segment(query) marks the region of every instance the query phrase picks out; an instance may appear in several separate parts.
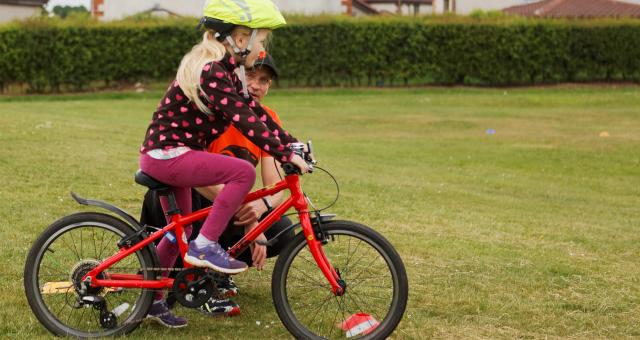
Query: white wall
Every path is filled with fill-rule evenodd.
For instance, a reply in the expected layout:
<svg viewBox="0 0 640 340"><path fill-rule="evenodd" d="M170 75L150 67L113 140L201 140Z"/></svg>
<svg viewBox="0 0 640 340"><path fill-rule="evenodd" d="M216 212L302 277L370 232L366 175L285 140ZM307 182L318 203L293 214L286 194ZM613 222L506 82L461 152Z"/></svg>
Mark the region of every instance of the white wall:
<svg viewBox="0 0 640 340"><path fill-rule="evenodd" d="M179 1L175 0L104 0L103 10L104 14L103 20L116 20L142 12L150 9L157 5L162 8L169 10L180 15L198 17L202 15L202 10L206 0L183 0ZM316 14L329 13L338 14L343 13L344 8L341 4L341 0L314 0L310 1L294 0L273 0L282 12L293 13Z"/></svg>
<svg viewBox="0 0 640 340"><path fill-rule="evenodd" d="M0 4L0 23L7 22L17 19L23 19L31 17L40 14L40 7L26 6L20 6Z"/></svg>
<svg viewBox="0 0 640 340"><path fill-rule="evenodd" d="M289 13L316 14L321 14L325 13L332 14L340 14L344 12L346 7L341 5L341 0L306 0L308 1L300 0L272 0L278 6L281 11Z"/></svg>
<svg viewBox="0 0 640 340"><path fill-rule="evenodd" d="M157 5L180 15L197 17L201 15L205 0L113 0L104 0L103 8L104 12L103 20L116 20L148 10ZM339 14L345 12L345 7L341 5L341 0L273 0L281 11L289 13L318 14L326 13ZM493 10L500 10L512 6L535 2L540 0L456 0L456 14L465 15L477 9L488 11ZM13 9L9 11L2 9L7 5L0 5L0 21L8 21L7 17L19 12L18 17L28 17L38 12L31 7L9 6ZM420 14L432 14L435 7L435 13L439 14L443 13L444 0L434 0L434 6L420 6ZM376 5L375 8L395 13L396 5ZM413 15L413 7L404 5L401 12L406 15ZM627 2L640 4L640 0L623 0ZM449 0L450 4L455 0Z"/></svg>
<svg viewBox="0 0 640 340"><path fill-rule="evenodd" d="M455 0L456 4L456 13L460 15L466 15L476 10L490 11L503 9L507 7L541 1L539 0L480 0ZM443 13L444 5L444 0L435 0L434 5L436 9L436 13L440 14ZM449 0L450 5L451 7L454 0Z"/></svg>
<svg viewBox="0 0 640 340"><path fill-rule="evenodd" d="M456 4L456 13L460 15L466 15L476 10L482 10L487 11L496 10L500 10L507 7L539 1L541 0L455 0ZM444 9L444 0L434 0L434 6L419 6L419 14L441 14L446 12ZM396 13L396 5L375 5L374 8L383 11L387 11L392 13ZM407 15L411 15L415 12L413 6L402 5L401 10L402 14ZM449 0L450 12L453 8L453 4L454 0ZM640 0L627 0L630 1L635 1L640 2Z"/></svg>
<svg viewBox="0 0 640 340"><path fill-rule="evenodd" d="M471 13L473 10L480 9L485 11L494 10L501 10L508 7L538 2L541 0L480 0L456 0L456 5L457 13L463 15ZM640 0L617 0L630 3L640 4ZM442 0L438 0L436 1L442 2ZM441 9L441 5L439 8Z"/></svg>
<svg viewBox="0 0 640 340"><path fill-rule="evenodd" d="M103 8L104 14L102 20L116 20L152 9L155 5L183 16L192 16L197 17L201 16L205 0L184 0L180 1L172 0L137 0L133 1L129 0L104 0Z"/></svg>
<svg viewBox="0 0 640 340"><path fill-rule="evenodd" d="M394 14L396 13L397 7L395 4L381 4L379 5L378 4L371 6L382 12L385 11ZM401 13L404 15L414 15L414 9L413 5L402 5L401 8ZM431 6L420 5L418 13L423 15L432 14L433 10Z"/></svg>

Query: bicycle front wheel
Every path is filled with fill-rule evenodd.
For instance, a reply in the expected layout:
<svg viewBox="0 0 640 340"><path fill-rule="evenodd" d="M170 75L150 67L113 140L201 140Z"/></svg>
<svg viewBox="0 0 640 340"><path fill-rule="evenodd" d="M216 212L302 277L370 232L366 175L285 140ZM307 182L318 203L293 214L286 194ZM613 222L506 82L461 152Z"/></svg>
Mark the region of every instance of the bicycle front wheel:
<svg viewBox="0 0 640 340"><path fill-rule="evenodd" d="M24 285L28 302L36 317L48 330L57 335L85 338L122 335L135 329L147 313L153 298L153 291L144 289L132 289L112 287L91 287L86 294L103 298L106 303L106 311L115 315L116 321L107 327L100 320L100 311L93 306L80 303L81 278L101 262L118 251L117 242L122 238L136 233L131 227L122 221L112 216L98 213L79 213L62 218L48 227L32 246L25 264ZM143 272L143 278L149 280L154 279L155 273L145 269L155 267L154 258L149 248L143 248L115 264L98 276L106 279L113 274L123 274L136 275Z"/></svg>
<svg viewBox="0 0 640 340"><path fill-rule="evenodd" d="M318 267L308 247L303 233L299 233L279 256L274 269L272 280L272 294L276 310L285 327L297 338L314 339L340 339L344 338L367 339L384 339L394 331L403 316L406 307L408 295L408 281L404 265L399 255L388 241L378 233L363 225L347 221L331 221L323 224L323 229L328 237L328 243L322 247L329 261L346 283L345 295L335 297L329 284Z"/></svg>

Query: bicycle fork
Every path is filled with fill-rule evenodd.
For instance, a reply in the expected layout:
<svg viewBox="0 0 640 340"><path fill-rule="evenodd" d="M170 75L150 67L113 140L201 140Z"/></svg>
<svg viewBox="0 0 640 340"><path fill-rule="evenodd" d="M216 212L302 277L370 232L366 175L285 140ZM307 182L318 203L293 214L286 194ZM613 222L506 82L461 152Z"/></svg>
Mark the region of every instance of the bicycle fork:
<svg viewBox="0 0 640 340"><path fill-rule="evenodd" d="M308 210L308 205L298 183L289 186L295 190L292 190L292 197L296 197L292 203L298 212L299 218L305 238L311 253L316 263L332 288L332 292L337 296L341 296L345 293L346 283L340 276L338 271L334 268L328 259L322 247L322 242L316 238L314 229L310 220L310 216ZM291 181L297 181L298 177L293 177ZM318 223L322 223L319 218Z"/></svg>

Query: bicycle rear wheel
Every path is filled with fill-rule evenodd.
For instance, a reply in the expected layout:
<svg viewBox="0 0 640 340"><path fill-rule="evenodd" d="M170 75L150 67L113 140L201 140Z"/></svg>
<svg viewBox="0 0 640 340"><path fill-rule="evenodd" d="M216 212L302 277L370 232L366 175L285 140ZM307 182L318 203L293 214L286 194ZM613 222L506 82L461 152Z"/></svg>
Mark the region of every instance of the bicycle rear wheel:
<svg viewBox="0 0 640 340"><path fill-rule="evenodd" d="M318 267L309 250L303 233L299 233L279 256L275 266L272 281L272 294L277 313L285 326L296 338L315 339L339 339L348 337L359 339L384 339L395 330L405 311L408 295L408 284L406 272L400 257L391 244L378 233L363 225L347 221L331 221L323 224L323 229L328 236L328 243L322 247L328 259L346 283L346 290L344 296L335 296L329 284Z"/></svg>
<svg viewBox="0 0 640 340"><path fill-rule="evenodd" d="M121 335L134 330L146 315L153 299L153 292L145 289L135 289L100 287L89 288L88 295L103 297L106 304L106 310L116 316L116 323L105 327L100 321L100 311L91 305L78 303L81 278L102 261L118 251L117 243L121 238L136 233L131 227L122 221L112 216L99 213L79 213L62 218L48 227L32 246L25 264L24 285L29 304L36 317L48 330L57 335L84 338ZM143 249L125 258L100 275L103 279L112 274L134 274L143 273L144 279L155 279L155 273L144 269L155 267L154 258L148 248Z"/></svg>

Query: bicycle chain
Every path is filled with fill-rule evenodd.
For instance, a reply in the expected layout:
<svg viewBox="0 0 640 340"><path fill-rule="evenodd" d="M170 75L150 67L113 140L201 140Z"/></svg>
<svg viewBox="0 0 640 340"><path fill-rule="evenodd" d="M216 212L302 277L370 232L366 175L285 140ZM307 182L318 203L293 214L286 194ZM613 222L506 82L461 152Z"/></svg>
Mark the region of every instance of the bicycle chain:
<svg viewBox="0 0 640 340"><path fill-rule="evenodd" d="M116 269L121 270L128 270L147 271L181 271L188 268L180 267L167 268L157 267L149 267L142 269L144 268L119 268L119 267ZM109 272L109 267L105 271Z"/></svg>

